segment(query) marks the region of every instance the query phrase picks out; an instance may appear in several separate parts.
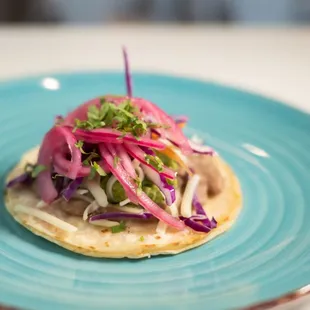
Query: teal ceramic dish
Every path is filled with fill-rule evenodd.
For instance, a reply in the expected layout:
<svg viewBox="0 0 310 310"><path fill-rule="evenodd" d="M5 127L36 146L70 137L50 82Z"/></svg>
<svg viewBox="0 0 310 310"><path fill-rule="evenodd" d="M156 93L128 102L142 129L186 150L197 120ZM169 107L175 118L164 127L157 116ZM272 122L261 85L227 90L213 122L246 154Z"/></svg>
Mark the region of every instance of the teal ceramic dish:
<svg viewBox="0 0 310 310"><path fill-rule="evenodd" d="M153 101L170 113L187 114L190 120L186 133L190 136L196 134L213 146L234 169L241 183L244 197L244 204L241 214L232 229L223 235L200 247L182 254L134 261L95 259L74 254L30 233L13 220L5 210L1 190L0 223L0 304L29 309L61 310L70 309L125 309L129 310L182 309L237 309L271 300L277 300L284 295L294 298L307 292L297 290L310 283L310 175L310 116L269 99L218 85L180 78L147 74L134 74L135 95L145 97ZM125 93L122 74L114 73L54 74L51 79L43 76L0 83L1 133L0 168L2 189L8 172L26 150L38 144L51 125L56 114L63 114L89 98L108 93ZM264 305L274 305L273 301Z"/></svg>

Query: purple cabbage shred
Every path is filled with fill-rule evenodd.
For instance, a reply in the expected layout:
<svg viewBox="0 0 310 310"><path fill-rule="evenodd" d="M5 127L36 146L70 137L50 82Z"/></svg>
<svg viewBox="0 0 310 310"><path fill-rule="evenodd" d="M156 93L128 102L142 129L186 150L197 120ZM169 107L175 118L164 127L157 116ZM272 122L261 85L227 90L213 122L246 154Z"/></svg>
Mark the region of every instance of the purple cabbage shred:
<svg viewBox="0 0 310 310"><path fill-rule="evenodd" d="M105 213L104 213L92 216L89 220L90 222L99 220L110 219L145 219L143 220L150 219L153 215L150 213L135 214L133 213L115 212L107 212Z"/></svg>

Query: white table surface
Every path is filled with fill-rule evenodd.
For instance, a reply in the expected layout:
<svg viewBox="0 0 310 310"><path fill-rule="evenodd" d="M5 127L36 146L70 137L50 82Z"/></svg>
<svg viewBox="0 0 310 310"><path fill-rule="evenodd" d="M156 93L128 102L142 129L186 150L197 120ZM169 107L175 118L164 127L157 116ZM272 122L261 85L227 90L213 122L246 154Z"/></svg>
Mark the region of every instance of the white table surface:
<svg viewBox="0 0 310 310"><path fill-rule="evenodd" d="M303 110L310 112L310 27L299 28L246 28L222 26L181 26L109 25L92 27L44 26L20 27L0 27L0 79L5 79L45 73L50 76L55 72L90 70L122 69L122 62L120 46L124 44L129 50L131 65L133 70L173 74L215 81L253 91L278 99ZM279 309L310 309L310 298L306 298L279 308Z"/></svg>
<svg viewBox="0 0 310 310"><path fill-rule="evenodd" d="M123 43L128 47L132 66L135 70L152 71L193 77L209 80L213 80L251 90L279 99L303 109L310 111L310 27L297 29L287 28L252 28L205 26L120 26L80 27L22 27L10 28L0 27L0 78L8 78L46 72L79 70L122 69L122 59L120 55L120 47Z"/></svg>

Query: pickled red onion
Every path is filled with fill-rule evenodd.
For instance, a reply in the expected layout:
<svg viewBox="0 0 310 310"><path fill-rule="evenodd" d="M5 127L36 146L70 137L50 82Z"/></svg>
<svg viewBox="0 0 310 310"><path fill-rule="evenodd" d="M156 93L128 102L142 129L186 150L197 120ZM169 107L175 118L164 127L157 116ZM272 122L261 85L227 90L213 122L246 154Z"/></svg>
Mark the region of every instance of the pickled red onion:
<svg viewBox="0 0 310 310"><path fill-rule="evenodd" d="M38 159L38 165L43 165L47 168L39 174L37 178L37 186L39 194L42 200L48 203L52 202L58 195L57 191L53 184L51 176L51 166L53 158L55 151L60 149L66 146L71 154L71 160L69 165L67 168L67 176L72 179L76 178L81 167L81 152L75 147L76 139L72 133L68 128L59 126L55 126L45 135L44 139L40 148Z"/></svg>
<svg viewBox="0 0 310 310"><path fill-rule="evenodd" d="M65 126L74 126L75 124L75 120L77 119L82 120L86 120L87 118L87 113L90 106L94 105L98 107L100 106L100 98L97 97L88 101L81 105L71 112L64 118L64 122L62 124Z"/></svg>
<svg viewBox="0 0 310 310"><path fill-rule="evenodd" d="M116 151L121 161L121 163L124 168L128 173L131 177L135 179L137 176L137 175L131 160L128 154L122 145L115 145Z"/></svg>
<svg viewBox="0 0 310 310"><path fill-rule="evenodd" d="M159 123L170 126L170 128L162 130L159 130L162 135L162 131L164 133L163 137L167 136L168 139L174 141L180 148L184 154L188 155L192 153L192 150L187 139L180 128L179 128L175 122L170 116L157 106L152 103L151 102L141 98L133 98L132 103L137 105L143 112L145 114L150 114L154 116Z"/></svg>
<svg viewBox="0 0 310 310"><path fill-rule="evenodd" d="M127 142L131 144L135 144L150 147L157 149L165 149L165 144L159 141L153 140L147 137L141 137L138 139L133 136L134 135L128 134L123 137L123 133L117 130L110 128L99 128L101 129L87 130L77 129L74 133L76 137L90 143L101 143L101 142L117 144L122 144L123 142Z"/></svg>
<svg viewBox="0 0 310 310"><path fill-rule="evenodd" d="M154 167L148 163L147 162L145 158L145 157L147 154L140 148L138 146L132 145L125 143L124 146L127 151L132 157L137 159L140 162L149 167L153 170L159 173L159 172L164 176L170 179L174 179L175 177L175 172L171 169L167 167L163 166L163 171L159 171Z"/></svg>
<svg viewBox="0 0 310 310"><path fill-rule="evenodd" d="M56 151L54 155L54 163L55 171L60 174L67 176L67 169L70 164L70 161L65 158L63 154L59 151ZM80 170L79 170L77 175L80 177L87 176L89 175L91 170L89 166L81 166Z"/></svg>

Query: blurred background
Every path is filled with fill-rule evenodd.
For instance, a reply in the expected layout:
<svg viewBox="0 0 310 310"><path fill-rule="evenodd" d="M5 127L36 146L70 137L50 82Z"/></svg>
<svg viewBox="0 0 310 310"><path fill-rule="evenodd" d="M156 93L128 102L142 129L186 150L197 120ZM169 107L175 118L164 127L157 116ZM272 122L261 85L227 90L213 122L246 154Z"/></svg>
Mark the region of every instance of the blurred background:
<svg viewBox="0 0 310 310"><path fill-rule="evenodd" d="M33 22L60 23L75 23L80 24L87 23L91 24L104 23L135 22L142 22L146 21L155 22L173 22L190 23L201 22L234 23L285 24L297 24L310 23L310 0L0 0L0 23L29 23Z"/></svg>
<svg viewBox="0 0 310 310"><path fill-rule="evenodd" d="M129 49L132 68L137 71L192 77L210 81L214 81L266 94L284 101L291 102L302 108L309 107L310 56L310 0L0 0L0 55L1 61L0 80L4 79L55 72L65 72L95 70L120 70L122 64L120 46L124 44Z"/></svg>

